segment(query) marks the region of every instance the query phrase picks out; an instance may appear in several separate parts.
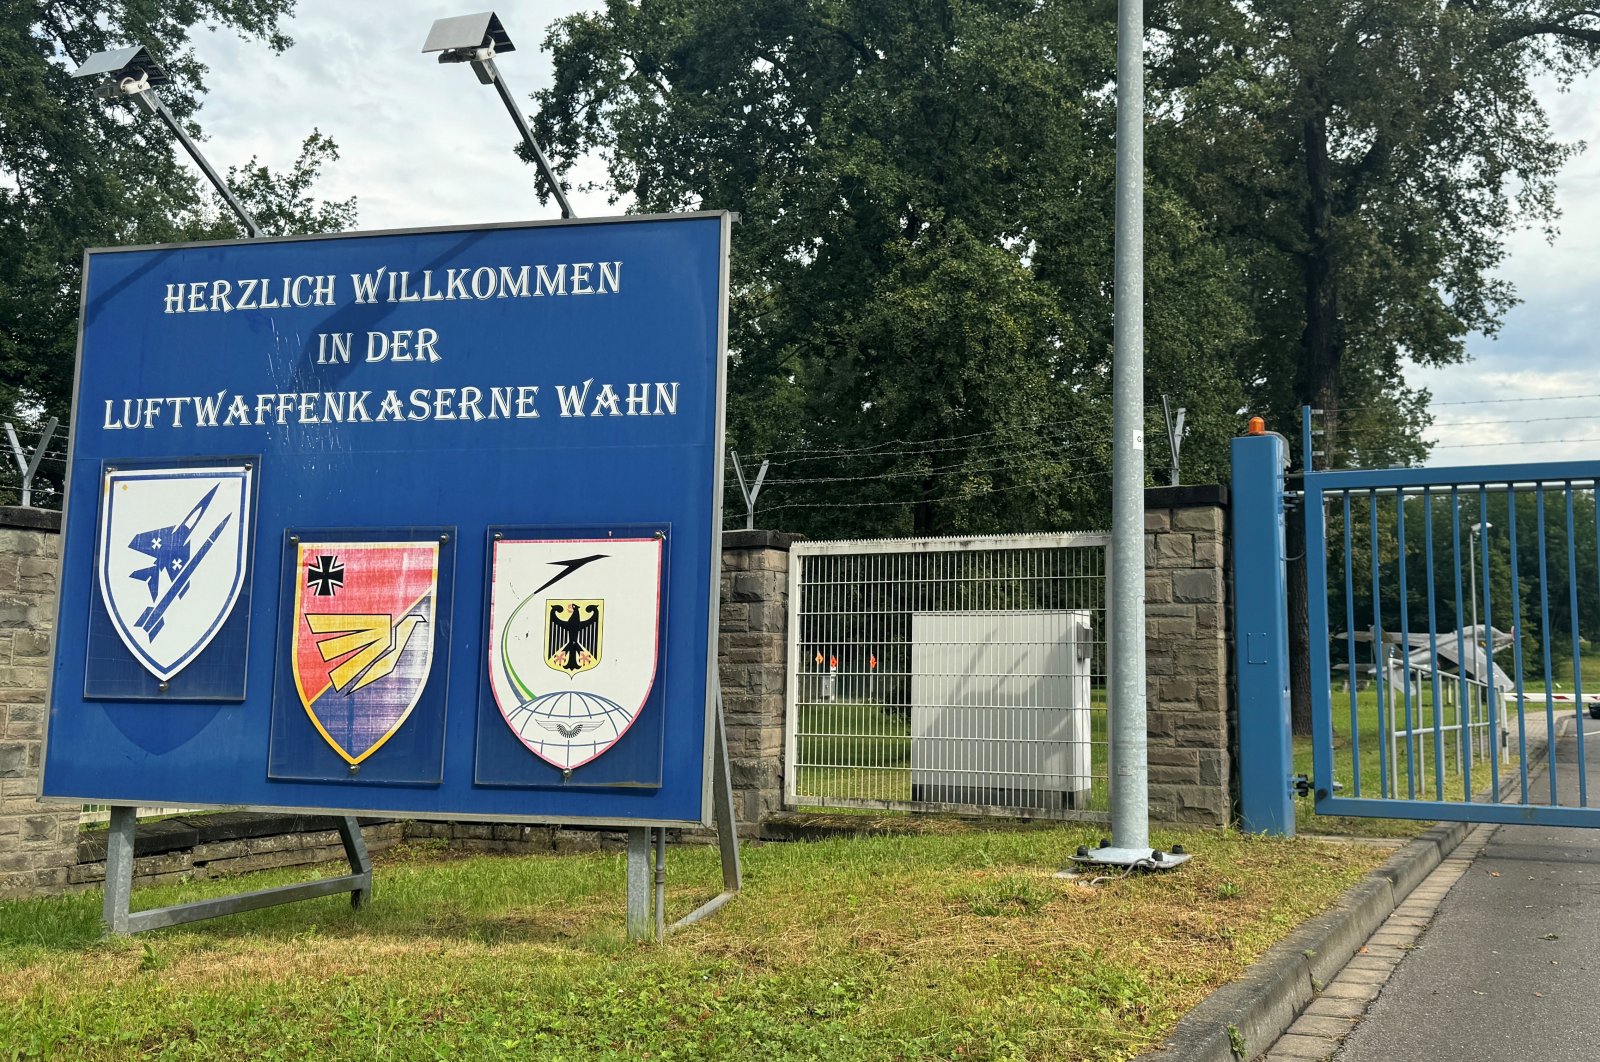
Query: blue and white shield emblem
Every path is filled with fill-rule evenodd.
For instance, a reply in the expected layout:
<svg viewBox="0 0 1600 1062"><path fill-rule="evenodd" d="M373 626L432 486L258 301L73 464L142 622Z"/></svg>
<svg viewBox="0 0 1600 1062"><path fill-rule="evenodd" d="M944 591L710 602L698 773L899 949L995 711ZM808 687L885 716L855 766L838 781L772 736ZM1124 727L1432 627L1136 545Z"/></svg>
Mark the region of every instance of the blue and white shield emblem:
<svg viewBox="0 0 1600 1062"><path fill-rule="evenodd" d="M116 633L137 661L163 683L179 673L208 646L235 606L243 586L250 546L249 503L252 481L251 467L242 465L195 468L119 469L104 473L97 567L101 595Z"/></svg>

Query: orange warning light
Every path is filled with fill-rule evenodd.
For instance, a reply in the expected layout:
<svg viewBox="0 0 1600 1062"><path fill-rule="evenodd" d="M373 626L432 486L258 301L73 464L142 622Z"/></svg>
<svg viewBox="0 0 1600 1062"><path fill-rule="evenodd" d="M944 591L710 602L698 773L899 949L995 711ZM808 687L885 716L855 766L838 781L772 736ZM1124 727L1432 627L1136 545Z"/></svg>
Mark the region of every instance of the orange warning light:
<svg viewBox="0 0 1600 1062"><path fill-rule="evenodd" d="M815 656L815 663L820 667L824 662L824 655L819 649Z"/></svg>
<svg viewBox="0 0 1600 1062"><path fill-rule="evenodd" d="M1249 419L1248 423L1247 434L1253 436L1260 436L1266 434L1264 419L1258 416L1254 416Z"/></svg>
<svg viewBox="0 0 1600 1062"><path fill-rule="evenodd" d="M874 670L878 667L878 659L875 654L869 655L869 669Z"/></svg>

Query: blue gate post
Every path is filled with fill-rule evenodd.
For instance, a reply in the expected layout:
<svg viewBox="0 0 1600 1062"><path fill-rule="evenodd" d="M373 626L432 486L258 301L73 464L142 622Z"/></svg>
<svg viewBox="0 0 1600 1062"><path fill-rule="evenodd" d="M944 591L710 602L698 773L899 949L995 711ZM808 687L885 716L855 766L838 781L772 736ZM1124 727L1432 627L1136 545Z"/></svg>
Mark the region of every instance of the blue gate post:
<svg viewBox="0 0 1600 1062"><path fill-rule="evenodd" d="M1252 418L1251 434L1231 440L1235 650L1238 687L1240 796L1242 827L1248 832L1290 837L1295 833L1289 685L1284 491L1285 443L1281 435L1264 433L1259 419Z"/></svg>

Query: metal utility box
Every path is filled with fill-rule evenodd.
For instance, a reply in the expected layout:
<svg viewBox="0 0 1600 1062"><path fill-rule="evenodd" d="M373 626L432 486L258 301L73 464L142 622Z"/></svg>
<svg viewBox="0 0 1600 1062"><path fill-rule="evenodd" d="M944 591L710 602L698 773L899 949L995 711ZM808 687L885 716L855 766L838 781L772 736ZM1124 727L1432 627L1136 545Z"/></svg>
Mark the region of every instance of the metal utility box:
<svg viewBox="0 0 1600 1062"><path fill-rule="evenodd" d="M1090 709L1094 635L1092 615L1087 609L1011 611L920 612L912 615L911 722L912 800L943 803L985 805L1054 811L1086 807L1092 786Z"/></svg>

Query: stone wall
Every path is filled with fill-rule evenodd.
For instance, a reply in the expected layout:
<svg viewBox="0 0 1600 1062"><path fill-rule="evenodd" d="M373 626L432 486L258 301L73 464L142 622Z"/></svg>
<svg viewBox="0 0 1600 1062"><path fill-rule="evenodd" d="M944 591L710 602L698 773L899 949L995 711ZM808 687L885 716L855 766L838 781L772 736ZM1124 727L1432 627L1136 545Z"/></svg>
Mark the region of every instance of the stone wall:
<svg viewBox="0 0 1600 1062"><path fill-rule="evenodd" d="M1227 574L1227 491L1217 485L1150 489L1146 497L1146 626L1150 814L1152 821L1224 825L1232 820L1232 687Z"/></svg>
<svg viewBox="0 0 1600 1062"><path fill-rule="evenodd" d="M736 817L742 834L757 835L764 820L782 808L782 770L787 641L789 548L796 536L760 530L724 532L723 541L719 658Z"/></svg>
<svg viewBox="0 0 1600 1062"><path fill-rule="evenodd" d="M1232 688L1227 569L1227 491L1222 487L1157 488L1147 492L1147 639L1151 818L1158 822L1225 824L1232 819ZM0 507L0 898L93 887L103 880L103 835L79 837L77 809L37 804L56 575L59 514ZM758 835L762 822L781 811L790 547L795 537L768 531L731 531L724 534L719 654L736 814L742 834ZM228 874L344 858L335 831L302 825L235 825L237 836L225 836L231 817L211 816L167 826L141 826L136 872L139 883ZM401 840L433 840L511 854L590 850L621 842L622 834L540 826L416 822L369 825L368 844L379 850ZM187 846L161 838L195 832Z"/></svg>
<svg viewBox="0 0 1600 1062"><path fill-rule="evenodd" d="M60 513L0 506L0 898L64 888L77 859L78 808L37 804L46 711L46 698L55 607Z"/></svg>

